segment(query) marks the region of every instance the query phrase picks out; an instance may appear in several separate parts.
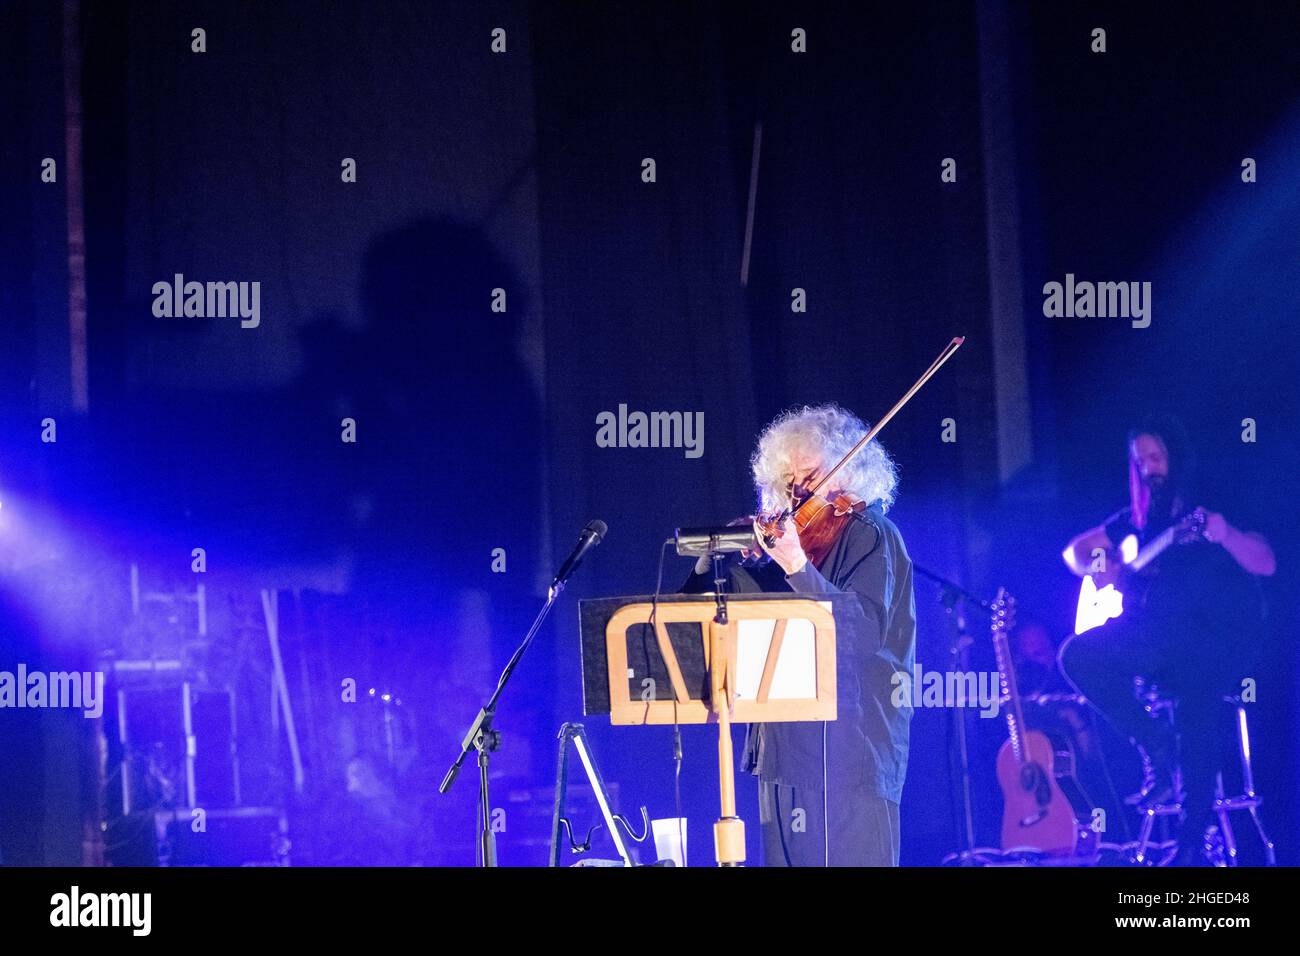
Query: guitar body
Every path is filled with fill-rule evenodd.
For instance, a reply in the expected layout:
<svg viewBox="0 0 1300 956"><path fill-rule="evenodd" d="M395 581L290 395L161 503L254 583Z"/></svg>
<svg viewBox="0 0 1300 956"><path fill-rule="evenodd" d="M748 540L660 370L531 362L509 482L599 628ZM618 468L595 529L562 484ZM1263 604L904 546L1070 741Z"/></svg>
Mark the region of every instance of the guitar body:
<svg viewBox="0 0 1300 956"><path fill-rule="evenodd" d="M1077 603L1074 633L1081 634L1121 616L1125 611L1143 607L1151 576L1140 572L1172 545L1189 543L1203 537L1206 515L1200 508L1191 511L1169 528L1125 559L1121 551L1112 550L1106 554L1105 570L1096 570L1084 576ZM1136 548L1136 537L1130 536Z"/></svg>
<svg viewBox="0 0 1300 956"><path fill-rule="evenodd" d="M1063 744L1058 746L1045 734L1035 729L1022 732L1023 759L1018 760L1012 740L1004 742L997 757L996 774L1003 793L1002 850L1030 848L1055 856L1089 855L1096 850L1097 834L1082 822L1091 819L1091 806L1074 777L1073 753Z"/></svg>

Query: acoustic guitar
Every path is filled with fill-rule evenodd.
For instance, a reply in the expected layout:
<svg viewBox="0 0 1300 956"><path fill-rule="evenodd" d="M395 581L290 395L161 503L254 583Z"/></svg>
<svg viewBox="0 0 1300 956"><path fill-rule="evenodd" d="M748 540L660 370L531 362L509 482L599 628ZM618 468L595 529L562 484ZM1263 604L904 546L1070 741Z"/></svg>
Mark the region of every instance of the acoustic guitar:
<svg viewBox="0 0 1300 956"><path fill-rule="evenodd" d="M1096 851L1097 834L1090 824L1093 806L1075 780L1075 758L1068 744L1026 727L1007 632L1014 626L1015 600L1001 587L992 606L991 629L1000 677L1005 718L1010 736L997 755L996 772L1004 801L1001 847L1005 851L1030 849L1055 857L1088 857Z"/></svg>

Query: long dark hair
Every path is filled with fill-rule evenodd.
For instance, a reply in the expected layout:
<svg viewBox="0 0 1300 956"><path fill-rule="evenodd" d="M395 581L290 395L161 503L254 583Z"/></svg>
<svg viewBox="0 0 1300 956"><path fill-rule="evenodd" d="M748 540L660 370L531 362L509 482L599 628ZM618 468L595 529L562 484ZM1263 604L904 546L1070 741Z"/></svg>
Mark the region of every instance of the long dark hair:
<svg viewBox="0 0 1300 956"><path fill-rule="evenodd" d="M1186 429L1178 419L1168 415L1159 415L1141 421L1128 431L1126 448L1128 453L1131 523L1140 530L1145 528L1150 518L1151 491L1142 480L1133 451L1136 439L1142 435L1150 435L1160 440L1166 450L1168 470L1166 481L1168 498L1172 508L1181 509L1188 499L1195 473L1195 458ZM1166 514L1156 516L1158 521L1165 522L1174 516Z"/></svg>

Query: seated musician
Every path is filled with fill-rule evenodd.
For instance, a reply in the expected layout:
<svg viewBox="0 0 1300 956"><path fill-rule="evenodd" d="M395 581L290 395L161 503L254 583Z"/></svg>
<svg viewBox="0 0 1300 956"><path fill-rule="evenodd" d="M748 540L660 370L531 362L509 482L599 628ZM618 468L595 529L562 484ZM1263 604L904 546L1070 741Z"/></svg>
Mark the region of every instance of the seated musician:
<svg viewBox="0 0 1300 956"><path fill-rule="evenodd" d="M1221 513L1205 512L1203 532L1187 543L1172 545L1144 569L1125 596L1123 614L1102 626L1070 637L1061 648L1060 665L1068 680L1142 753L1145 781L1129 802L1143 806L1183 803L1185 824L1180 832L1180 864L1204 864L1202 836L1213 819L1214 777L1224 765L1222 754L1230 724L1222 697L1242 692L1244 678L1258 679L1257 660L1263 629L1263 599L1257 578L1274 573L1275 557L1264 536L1234 527ZM1183 429L1170 419L1135 427L1128 437L1129 505L1102 524L1073 538L1062 555L1072 571L1081 577L1094 568L1094 549L1105 551L1108 561L1119 561L1124 540L1132 536L1140 548L1193 511L1191 459ZM1174 733L1168 721L1153 719L1135 692L1135 677L1154 683L1178 702ZM1172 772L1180 764L1181 782Z"/></svg>

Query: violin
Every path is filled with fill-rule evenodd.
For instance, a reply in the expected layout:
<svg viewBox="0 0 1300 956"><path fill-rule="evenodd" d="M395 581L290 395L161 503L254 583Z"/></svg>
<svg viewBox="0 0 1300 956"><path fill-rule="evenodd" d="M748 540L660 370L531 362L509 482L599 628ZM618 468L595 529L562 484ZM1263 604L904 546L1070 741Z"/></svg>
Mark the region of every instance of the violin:
<svg viewBox="0 0 1300 956"><path fill-rule="evenodd" d="M867 502L851 492L840 491L824 496L808 493L805 489L797 488L794 493L797 503L790 511L803 550L813 564L820 565L848 526L866 510ZM758 523L769 545L782 535L784 520L777 520L778 516L764 516Z"/></svg>
<svg viewBox="0 0 1300 956"><path fill-rule="evenodd" d="M859 496L847 491L836 492L826 497L807 495L805 490L797 486L792 491L798 506L791 509L801 546L810 561L819 566L852 520L867 520L861 517L868 503ZM758 525L769 538L769 546L783 534L782 523L776 515L746 515L729 522L729 526ZM771 558L755 541L753 548L744 552L743 565L750 567L764 563Z"/></svg>
<svg viewBox="0 0 1300 956"><path fill-rule="evenodd" d="M791 488L792 505L776 514L755 516L737 520L733 525L745 521L755 523L762 536L765 547L770 549L783 534L786 518L792 519L799 536L800 544L811 563L819 566L848 526L855 520L861 520L868 503L858 496L843 490L821 493L823 488L834 488L829 482L865 447L956 351L964 342L964 337L954 337L925 372L884 416L860 438L838 463L827 471L808 489L797 485ZM756 540L754 552L759 561L768 557Z"/></svg>

